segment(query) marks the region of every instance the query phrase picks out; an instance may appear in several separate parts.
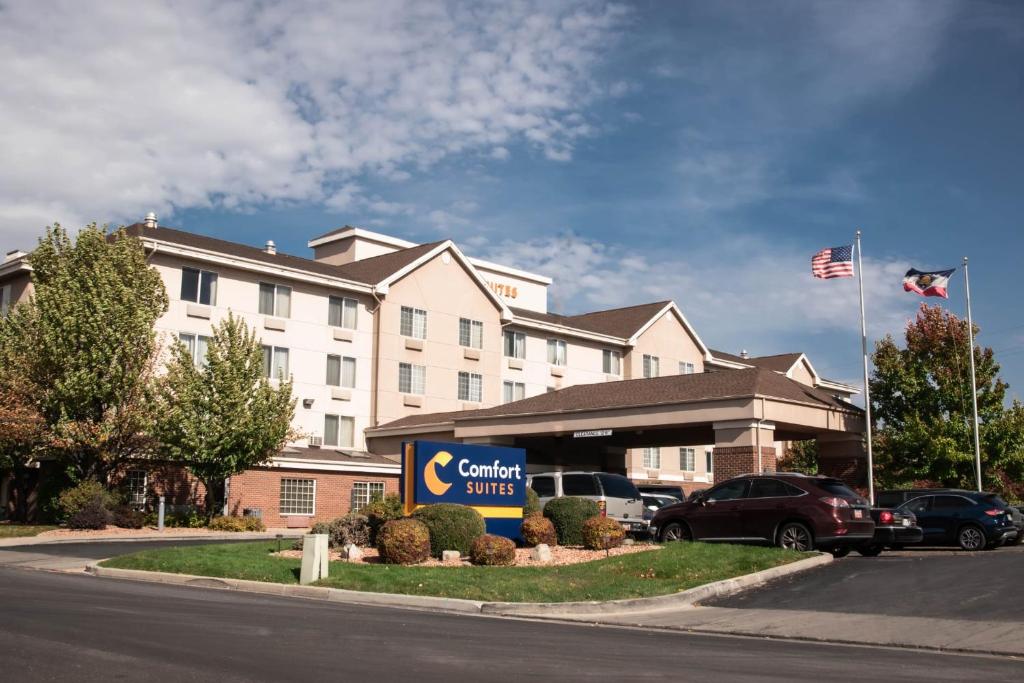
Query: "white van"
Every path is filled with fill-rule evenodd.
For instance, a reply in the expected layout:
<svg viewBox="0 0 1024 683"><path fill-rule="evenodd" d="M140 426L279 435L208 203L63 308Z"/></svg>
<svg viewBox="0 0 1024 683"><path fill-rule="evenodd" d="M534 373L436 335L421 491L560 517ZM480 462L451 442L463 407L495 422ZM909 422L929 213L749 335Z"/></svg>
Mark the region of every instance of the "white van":
<svg viewBox="0 0 1024 683"><path fill-rule="evenodd" d="M623 475L601 472L571 471L573 472L549 472L530 474L527 478L527 485L537 493L542 508L550 500L557 497L572 496L587 498L597 501L602 515L614 519L622 524L627 531L638 533L647 532L648 522L643 519L644 508L641 494L630 480Z"/></svg>

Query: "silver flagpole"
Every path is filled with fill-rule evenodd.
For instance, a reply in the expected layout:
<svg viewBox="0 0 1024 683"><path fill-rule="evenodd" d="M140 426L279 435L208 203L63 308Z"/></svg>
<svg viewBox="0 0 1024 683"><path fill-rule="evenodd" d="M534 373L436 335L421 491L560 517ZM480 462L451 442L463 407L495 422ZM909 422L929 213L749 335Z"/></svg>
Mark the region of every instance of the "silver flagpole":
<svg viewBox="0 0 1024 683"><path fill-rule="evenodd" d="M982 482L979 431L977 404L977 387L974 354L973 322L972 317L968 268L968 257L964 256L963 260L969 339L969 353L971 376L972 400L973 428L977 490L982 491Z"/></svg>
<svg viewBox="0 0 1024 683"><path fill-rule="evenodd" d="M873 507L875 499L874 494L871 405L869 383L866 326L863 278L863 271L861 247L861 230L856 230L856 247L858 263L858 273L860 301L864 389L866 426L869 502Z"/></svg>

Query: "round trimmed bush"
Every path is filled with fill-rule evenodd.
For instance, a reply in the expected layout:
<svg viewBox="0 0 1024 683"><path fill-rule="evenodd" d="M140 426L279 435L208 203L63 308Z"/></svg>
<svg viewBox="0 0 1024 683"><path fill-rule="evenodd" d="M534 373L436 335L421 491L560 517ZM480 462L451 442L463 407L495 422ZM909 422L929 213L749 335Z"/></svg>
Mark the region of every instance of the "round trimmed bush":
<svg viewBox="0 0 1024 683"><path fill-rule="evenodd" d="M520 534L525 545L532 547L543 543L552 546L557 545L557 537L555 528L551 520L542 516L536 515L524 519L520 529Z"/></svg>
<svg viewBox="0 0 1024 683"><path fill-rule="evenodd" d="M81 530L103 530L111 520L111 514L104 505L102 499L97 498L88 501L72 514L68 519L67 525L70 529Z"/></svg>
<svg viewBox="0 0 1024 683"><path fill-rule="evenodd" d="M532 488L526 487L526 501L523 510L523 517L528 518L534 516L540 516L542 512L538 494L532 489Z"/></svg>
<svg viewBox="0 0 1024 683"><path fill-rule="evenodd" d="M584 541L582 531L584 522L589 518L599 515L600 511L597 502L586 498L569 496L552 499L545 505L543 513L546 518L550 519L555 527L558 543L564 546L572 545L576 546L583 545Z"/></svg>
<svg viewBox="0 0 1024 683"><path fill-rule="evenodd" d="M625 531L620 523L606 517L596 516L588 519L584 522L582 531L584 540L584 546L589 549L596 550L605 550L620 546L625 536Z"/></svg>
<svg viewBox="0 0 1024 683"><path fill-rule="evenodd" d="M385 563L408 565L421 563L430 556L431 547L429 530L425 524L417 520L409 518L387 521L381 528L377 535L377 546L381 561Z"/></svg>
<svg viewBox="0 0 1024 683"><path fill-rule="evenodd" d="M64 519L69 521L76 513L88 507L92 510L98 505L109 511L115 506L115 499L100 482L93 480L84 480L71 487L66 489L60 493L58 500L58 507Z"/></svg>
<svg viewBox="0 0 1024 683"><path fill-rule="evenodd" d="M359 513L351 512L329 522L317 522L311 529L312 534L327 534L329 538L329 547L334 548L340 548L351 543L361 547L370 544L370 527L368 517Z"/></svg>
<svg viewBox="0 0 1024 683"><path fill-rule="evenodd" d="M510 539L500 536L489 534L483 534L473 541L469 554L471 562L475 565L494 566L510 566L515 564L515 543Z"/></svg>
<svg viewBox="0 0 1024 683"><path fill-rule="evenodd" d="M440 558L444 550L457 550L463 555L467 555L474 540L486 532L485 523L481 515L475 510L467 506L454 504L436 504L422 507L413 512L412 518L420 521L428 527L430 535L431 555Z"/></svg>
<svg viewBox="0 0 1024 683"><path fill-rule="evenodd" d="M362 507L359 514L366 516L369 524L369 533L368 544L375 546L377 542L377 533L386 522L403 518L404 514L400 497L396 494L389 494L381 498L376 498L368 504Z"/></svg>

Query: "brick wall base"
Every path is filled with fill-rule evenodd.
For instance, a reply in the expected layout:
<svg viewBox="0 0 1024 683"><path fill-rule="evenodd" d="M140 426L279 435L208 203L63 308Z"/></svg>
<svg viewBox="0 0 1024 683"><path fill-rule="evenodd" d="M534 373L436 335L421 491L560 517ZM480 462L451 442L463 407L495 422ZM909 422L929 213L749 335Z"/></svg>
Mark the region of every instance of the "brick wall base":
<svg viewBox="0 0 1024 683"><path fill-rule="evenodd" d="M230 478L228 510L231 515L242 515L245 509L259 508L266 527L309 526L318 521L329 521L348 513L352 506L352 491L354 482L384 482L385 495L398 493L398 475L371 473L364 474L259 468L248 470ZM315 511L313 517L305 516L285 517L280 514L280 483L282 478L312 479L316 481L315 500Z"/></svg>
<svg viewBox="0 0 1024 683"><path fill-rule="evenodd" d="M758 460L758 449L754 446L714 447L714 482L721 482L740 475L764 471L775 472L776 468L777 457L776 450L773 446L761 446L760 468Z"/></svg>
<svg viewBox="0 0 1024 683"><path fill-rule="evenodd" d="M867 463L866 458L853 457L849 458L819 458L818 463L819 473L842 480L849 486L865 490L867 486Z"/></svg>
<svg viewBox="0 0 1024 683"><path fill-rule="evenodd" d="M205 506L206 487L183 466L165 462L142 461L134 463L127 463L110 474L108 481L115 488L123 487L128 470L144 470L147 474L147 492L146 509L157 510L159 496L164 495L166 506L193 506L201 508Z"/></svg>

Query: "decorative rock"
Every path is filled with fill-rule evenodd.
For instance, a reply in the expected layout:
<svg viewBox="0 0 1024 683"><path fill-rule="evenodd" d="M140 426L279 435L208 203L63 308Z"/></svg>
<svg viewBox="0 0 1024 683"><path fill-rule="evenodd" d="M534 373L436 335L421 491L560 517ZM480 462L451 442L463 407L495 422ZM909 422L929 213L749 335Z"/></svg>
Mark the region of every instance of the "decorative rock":
<svg viewBox="0 0 1024 683"><path fill-rule="evenodd" d="M461 553L456 550L446 550L442 552L442 561L446 563L449 562L461 562Z"/></svg>
<svg viewBox="0 0 1024 683"><path fill-rule="evenodd" d="M542 543L533 548L530 554L531 560L541 562L550 562L552 558L551 548L546 544Z"/></svg>
<svg viewBox="0 0 1024 683"><path fill-rule="evenodd" d="M361 559L363 556L363 551L356 545L351 543L344 546L341 554L343 559L350 561L355 561Z"/></svg>
<svg viewBox="0 0 1024 683"><path fill-rule="evenodd" d="M631 546L635 545L635 541L633 538L627 537L623 539L622 544L624 546Z"/></svg>

